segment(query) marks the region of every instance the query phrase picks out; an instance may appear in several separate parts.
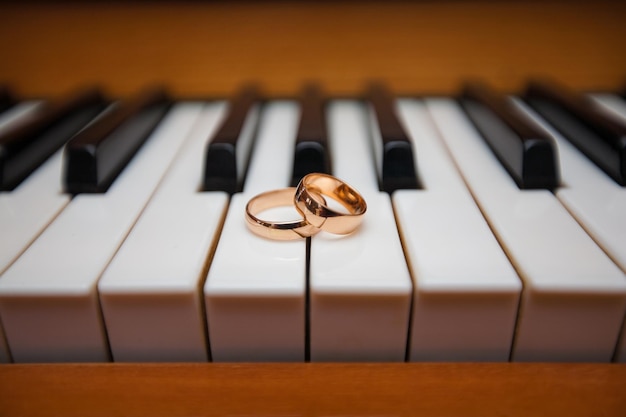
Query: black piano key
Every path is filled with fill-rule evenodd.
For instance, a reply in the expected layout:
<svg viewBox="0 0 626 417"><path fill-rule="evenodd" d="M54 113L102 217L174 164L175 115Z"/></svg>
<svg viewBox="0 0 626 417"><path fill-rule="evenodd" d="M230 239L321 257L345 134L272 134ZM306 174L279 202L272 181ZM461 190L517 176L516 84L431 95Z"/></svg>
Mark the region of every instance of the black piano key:
<svg viewBox="0 0 626 417"><path fill-rule="evenodd" d="M9 89L5 86L0 86L0 113L13 106L16 102L16 100L14 96Z"/></svg>
<svg viewBox="0 0 626 417"><path fill-rule="evenodd" d="M382 84L374 83L370 87L367 94L367 98L371 105L379 134L374 131L374 145L377 169L378 169L379 186L381 190L390 193L398 189L415 189L420 188L413 152L412 144L398 118L394 99L387 87Z"/></svg>
<svg viewBox="0 0 626 417"><path fill-rule="evenodd" d="M626 186L626 125L606 114L592 102L589 98L549 81L533 81L528 85L524 98L539 114L601 169L622 186Z"/></svg>
<svg viewBox="0 0 626 417"><path fill-rule="evenodd" d="M324 111L325 101L322 96L321 89L316 85L312 84L306 86L303 92L300 100L301 116L296 141L292 174L291 186L297 186L302 177L313 172L330 174L331 170L330 157L328 143L326 120Z"/></svg>
<svg viewBox="0 0 626 417"><path fill-rule="evenodd" d="M255 134L255 130L244 129L252 110L259 100L257 87L253 86L246 86L231 100L228 114L206 147L203 184L204 191L224 191L232 194L242 190L245 175Z"/></svg>
<svg viewBox="0 0 626 417"><path fill-rule="evenodd" d="M72 138L65 148L65 183L66 191L73 194L82 193L104 193L156 127L171 105L171 101L163 89L153 88L142 92L130 99L121 102Z"/></svg>
<svg viewBox="0 0 626 417"><path fill-rule="evenodd" d="M486 85L478 82L473 82L465 85L460 101L467 114L501 163L506 169L521 189L553 189L558 186L560 177L555 143L547 134L538 128L522 115L508 98L499 94Z"/></svg>
<svg viewBox="0 0 626 417"><path fill-rule="evenodd" d="M97 89L88 89L76 92L64 98L48 102L18 124L4 132L0 137L0 186L2 190L12 190L19 184L42 163L99 114L106 107L106 101Z"/></svg>

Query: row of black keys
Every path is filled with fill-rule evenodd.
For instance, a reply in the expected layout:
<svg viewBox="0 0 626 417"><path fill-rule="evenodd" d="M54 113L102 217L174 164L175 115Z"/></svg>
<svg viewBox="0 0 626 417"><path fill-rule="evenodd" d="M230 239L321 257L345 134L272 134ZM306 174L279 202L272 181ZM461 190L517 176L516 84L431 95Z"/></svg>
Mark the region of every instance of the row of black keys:
<svg viewBox="0 0 626 417"><path fill-rule="evenodd" d="M27 120L0 134L0 190L12 190L53 153L65 144L65 189L70 194L105 192L159 123L173 102L163 89L153 88L108 108L109 102L97 89L79 91L63 99L47 103ZM474 82L466 85L459 98L461 104L490 147L520 188L557 188L559 181L558 159L552 139L526 119L507 98L484 84ZM529 84L522 98L621 186L626 185L626 125L604 114L587 98L552 82L534 81ZM420 187L411 143L395 111L394 97L383 84L372 84L363 98L371 105L381 136L381 170L378 174L381 190L392 193L395 189L415 189ZM228 114L213 137L207 139L203 184L206 191L220 190L232 193L242 190L243 178L238 177L238 140L251 108L262 101L258 89L247 85L231 101ZM309 172L331 173L324 109L325 98L318 86L308 85L300 97L301 113L294 158L292 185ZM0 112L10 108L16 101L8 90L0 88Z"/></svg>

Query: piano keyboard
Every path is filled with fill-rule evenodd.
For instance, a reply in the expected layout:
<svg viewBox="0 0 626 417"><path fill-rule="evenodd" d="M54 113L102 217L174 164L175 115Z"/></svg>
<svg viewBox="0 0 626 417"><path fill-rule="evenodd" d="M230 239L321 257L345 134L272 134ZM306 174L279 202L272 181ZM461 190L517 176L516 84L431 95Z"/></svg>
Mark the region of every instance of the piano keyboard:
<svg viewBox="0 0 626 417"><path fill-rule="evenodd" d="M531 361L626 362L626 100L616 95L601 94L582 96L549 84L517 97L505 97L485 86L467 90L458 98L396 98L382 85L371 86L362 99L324 99L322 90L308 86L298 99L262 100L254 88L245 88L230 101L173 101L156 89L113 103L95 94L79 107L66 106L46 119L59 102L20 102L7 104L0 114L0 324L0 362L282 361ZM369 206L362 226L347 237L322 232L305 241L270 241L247 231L243 207L257 193L292 185L295 177L312 170L330 172L361 191ZM28 155L42 152L46 158L31 159L32 170L21 176ZM276 216L297 216L287 209Z"/></svg>

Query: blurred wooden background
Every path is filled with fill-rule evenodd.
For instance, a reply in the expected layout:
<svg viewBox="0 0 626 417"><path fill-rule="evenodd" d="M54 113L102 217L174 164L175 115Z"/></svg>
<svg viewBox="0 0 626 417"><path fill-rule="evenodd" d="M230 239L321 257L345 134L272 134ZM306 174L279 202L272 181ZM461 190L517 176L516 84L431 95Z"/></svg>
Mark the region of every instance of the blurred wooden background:
<svg viewBox="0 0 626 417"><path fill-rule="evenodd" d="M528 77L538 75L555 77L573 87L588 90L609 90L626 86L626 2L622 1L432 1L192 1L180 2L156 1L80 1L0 2L0 83L8 83L21 95L53 95L86 83L100 84L113 94L129 94L147 83L163 82L176 94L182 96L222 96L230 94L242 81L257 80L271 96L295 95L304 80L320 80L329 93L337 95L357 95L369 79L386 79L395 92L402 94L455 92L461 81L469 77L481 77L500 88L513 91L521 88Z"/></svg>

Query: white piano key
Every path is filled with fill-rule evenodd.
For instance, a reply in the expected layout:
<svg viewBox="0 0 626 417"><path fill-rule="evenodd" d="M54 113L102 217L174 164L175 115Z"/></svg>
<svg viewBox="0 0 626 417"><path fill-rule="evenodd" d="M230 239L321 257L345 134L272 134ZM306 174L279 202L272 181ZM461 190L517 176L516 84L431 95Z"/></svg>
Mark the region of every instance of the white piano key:
<svg viewBox="0 0 626 417"><path fill-rule="evenodd" d="M609 361L614 351L626 308L626 280L623 274L575 221L551 193L541 190L519 190L497 161L454 101L443 99L430 99L426 103L434 120L473 195L524 283L512 356L514 361Z"/></svg>
<svg viewBox="0 0 626 417"><path fill-rule="evenodd" d="M593 102L601 108L606 112L611 115L615 118L622 121L622 123L626 123L626 101L621 97L617 95L611 94L602 94L601 93L588 95L593 101Z"/></svg>
<svg viewBox="0 0 626 417"><path fill-rule="evenodd" d="M0 278L5 271L66 205L69 201L69 196L63 194L60 180L62 171L62 152L58 151L15 189L9 192L0 192L0 228L2 235L0 242ZM40 108L42 102L36 101L31 101L18 104L0 115L0 133L16 125L25 121ZM0 317L0 362L9 358Z"/></svg>
<svg viewBox="0 0 626 417"><path fill-rule="evenodd" d="M626 188L622 187L609 177L581 152L520 100L514 100L518 107L543 129L549 133L557 143L560 155L561 171L563 186L558 189L556 194L559 199L587 232L605 251L626 274Z"/></svg>
<svg viewBox="0 0 626 417"><path fill-rule="evenodd" d="M277 101L266 105L261 116L261 124L244 187L243 193L233 195L216 251L209 269L204 289L210 347L213 361L303 361L305 357L305 328L306 252L305 240L291 241L274 241L257 236L248 230L244 219L245 207L250 198L259 193L289 186L299 113L297 104L289 101Z"/></svg>
<svg viewBox="0 0 626 417"><path fill-rule="evenodd" d="M238 139L236 160L237 168L237 183L243 183L246 172L246 162L249 161L253 146L254 138L259 121L261 105L255 103L252 107L242 127L240 135Z"/></svg>
<svg viewBox="0 0 626 417"><path fill-rule="evenodd" d="M47 226L70 201L70 196L65 194L62 181L63 173L63 149L55 153L13 190L9 192L0 192L0 229L3 233L4 239L0 240L0 276ZM25 118L38 108L41 102L28 102L23 105L28 111L21 113ZM93 120L96 120L109 110L105 110Z"/></svg>
<svg viewBox="0 0 626 417"><path fill-rule="evenodd" d="M345 181L355 188L362 194L380 194L376 167L377 161L372 154L373 143L379 142L379 131L370 137L370 130L377 126L374 114L370 112L370 108L356 101L348 100L333 100L327 107L326 114L333 171L333 175ZM368 212L366 217L370 217Z"/></svg>
<svg viewBox="0 0 626 417"><path fill-rule="evenodd" d="M63 193L61 181L63 152L59 150L25 180L13 191L0 193L0 227L3 237L0 241L0 275L7 269L70 201L70 196Z"/></svg>
<svg viewBox="0 0 626 417"><path fill-rule="evenodd" d="M590 96L595 102L605 110L609 112L616 117L626 123L626 101L622 98L616 95L608 94L595 94ZM621 338L616 353L616 360L622 363L626 363L626 317L622 329ZM623 208L616 208L615 213L619 212L623 213L626 212ZM622 243L626 238L626 233L622 233ZM624 268L622 261L620 261L620 265L624 271ZM621 193L625 193L623 187ZM621 246L626 246L623 242ZM621 220L623 221L623 215Z"/></svg>
<svg viewBox="0 0 626 417"><path fill-rule="evenodd" d="M26 121L42 107L44 101L32 100L20 102L0 114L0 135L13 127Z"/></svg>
<svg viewBox="0 0 626 417"><path fill-rule="evenodd" d="M436 132L424 105L416 100L402 100L399 104L400 114L413 141L414 151L424 190L398 190L392 197L405 253L415 281L409 360L414 361L507 361L510 354L521 287L520 281L468 191Z"/></svg>
<svg viewBox="0 0 626 417"><path fill-rule="evenodd" d="M457 171L435 129L422 102L418 100L406 99L399 99L397 103L397 109L400 119L413 143L415 156L420 160L415 161L419 168L423 189L418 192L453 194L471 197L462 178ZM417 145L422 149L416 150Z"/></svg>
<svg viewBox="0 0 626 417"><path fill-rule="evenodd" d="M223 102L205 106L188 139L176 157L154 196L98 283L98 288L113 361L207 361L208 351L201 285L205 275L206 266L216 244L229 195L222 192L200 192L202 167L207 137L211 137L226 112Z"/></svg>
<svg viewBox="0 0 626 417"><path fill-rule="evenodd" d="M200 112L200 106L195 104L179 104L169 113L105 195L82 195L75 197L55 220L15 263L0 277L0 310L9 347L15 362L98 361L108 360L109 354L96 289L97 280L132 227Z"/></svg>
<svg viewBox="0 0 626 417"><path fill-rule="evenodd" d="M350 235L340 236L322 232L314 236L311 241L310 267L310 361L401 361L405 360L410 311L412 284L398 235L388 194L379 191L375 168L370 150L367 111L364 105L351 101L334 101L328 108L328 122L333 174L357 189L367 201L367 211L360 227Z"/></svg>

